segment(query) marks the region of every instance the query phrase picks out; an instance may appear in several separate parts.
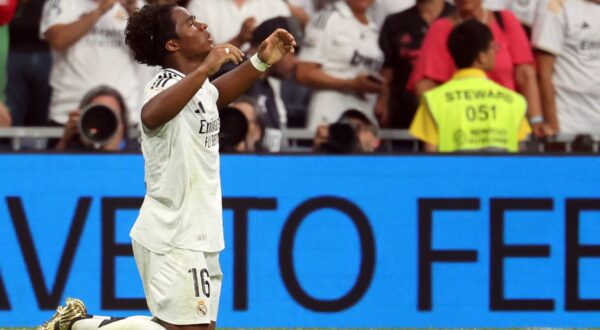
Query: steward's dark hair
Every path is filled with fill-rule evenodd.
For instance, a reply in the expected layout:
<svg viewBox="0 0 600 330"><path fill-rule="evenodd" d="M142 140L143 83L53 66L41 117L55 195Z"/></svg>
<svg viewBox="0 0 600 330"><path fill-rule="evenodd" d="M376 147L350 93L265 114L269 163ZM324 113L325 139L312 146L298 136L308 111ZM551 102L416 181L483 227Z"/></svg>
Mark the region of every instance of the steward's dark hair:
<svg viewBox="0 0 600 330"><path fill-rule="evenodd" d="M449 36L447 44L448 49L453 59L455 64L458 69L470 67L472 66L480 53L488 50L493 39L492 33L488 26L477 20L471 19L458 24L454 27Z"/></svg>
<svg viewBox="0 0 600 330"><path fill-rule="evenodd" d="M165 47L166 42L171 39L177 38L175 23L171 17L171 11L177 6L173 4L156 4L152 5L147 5L130 16L125 31L125 41L132 51L135 61L152 66L163 66L168 52Z"/></svg>

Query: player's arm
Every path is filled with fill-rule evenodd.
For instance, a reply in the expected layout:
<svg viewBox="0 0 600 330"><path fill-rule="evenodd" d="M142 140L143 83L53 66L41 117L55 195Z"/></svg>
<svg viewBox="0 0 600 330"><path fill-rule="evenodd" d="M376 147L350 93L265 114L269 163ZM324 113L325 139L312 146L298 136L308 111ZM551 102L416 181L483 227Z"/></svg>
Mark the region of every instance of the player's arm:
<svg viewBox="0 0 600 330"><path fill-rule="evenodd" d="M44 36L52 48L59 52L65 51L89 32L90 30L96 23L118 0L101 0L97 8L83 15L77 20L71 23L65 24L57 24L50 27L44 34Z"/></svg>
<svg viewBox="0 0 600 330"><path fill-rule="evenodd" d="M252 86L256 80L260 78L264 71L258 70L249 60L215 80L213 83L219 92L219 98L216 105L221 108L227 105L237 98ZM257 55L259 60L268 66L277 62L284 56L289 53L293 53L296 43L292 35L283 29L277 29L266 39L259 45Z"/></svg>
<svg viewBox="0 0 600 330"><path fill-rule="evenodd" d="M238 49L231 45L225 44L214 47L200 66L174 85L162 91L145 103L141 111L141 120L145 127L151 130L158 128L165 124L175 117L185 106L202 86L208 77L218 71L221 66L225 63L231 61L237 64L243 60L243 53Z"/></svg>

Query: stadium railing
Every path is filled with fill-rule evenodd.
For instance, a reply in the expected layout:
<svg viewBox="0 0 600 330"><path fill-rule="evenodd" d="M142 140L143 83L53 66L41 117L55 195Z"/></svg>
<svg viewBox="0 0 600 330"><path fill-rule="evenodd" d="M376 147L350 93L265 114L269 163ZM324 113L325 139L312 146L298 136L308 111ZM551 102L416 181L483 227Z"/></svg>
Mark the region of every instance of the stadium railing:
<svg viewBox="0 0 600 330"><path fill-rule="evenodd" d="M562 152L566 153L579 152L598 153L600 149L600 134L584 135L562 134L550 138L541 140L531 139L525 142L527 152ZM0 129L0 139L8 140L12 151L26 150L46 150L47 139L59 139L63 133L63 127L7 127ZM288 152L312 152L312 147L310 143L314 137L314 132L304 129L282 129L282 139L285 146L281 151ZM384 152L395 152L394 141L405 141L405 151L419 152L419 142L407 130L397 129L381 129L378 134L382 141ZM131 138L137 138L139 133L132 130Z"/></svg>

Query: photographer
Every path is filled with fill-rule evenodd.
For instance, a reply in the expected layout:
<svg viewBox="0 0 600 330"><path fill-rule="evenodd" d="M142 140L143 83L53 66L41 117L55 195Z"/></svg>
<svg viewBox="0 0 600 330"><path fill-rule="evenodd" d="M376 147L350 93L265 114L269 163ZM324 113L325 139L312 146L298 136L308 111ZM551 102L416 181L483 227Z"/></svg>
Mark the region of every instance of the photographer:
<svg viewBox="0 0 600 330"><path fill-rule="evenodd" d="M63 135L56 146L56 150L90 150L117 151L127 149L131 147L127 140L128 133L127 110L123 97L116 89L103 85L92 89L86 93L80 102L79 108L70 112L68 118Z"/></svg>
<svg viewBox="0 0 600 330"><path fill-rule="evenodd" d="M355 109L349 109L343 113L336 123L328 125L320 125L317 129L313 145L315 152L334 153L371 153L376 151L380 144L377 128L368 118L365 114Z"/></svg>
<svg viewBox="0 0 600 330"><path fill-rule="evenodd" d="M246 96L242 96L227 107L220 110L220 152L228 153L245 152L257 152L262 151L262 142L264 135L264 129L261 118L257 110L257 105L253 98Z"/></svg>

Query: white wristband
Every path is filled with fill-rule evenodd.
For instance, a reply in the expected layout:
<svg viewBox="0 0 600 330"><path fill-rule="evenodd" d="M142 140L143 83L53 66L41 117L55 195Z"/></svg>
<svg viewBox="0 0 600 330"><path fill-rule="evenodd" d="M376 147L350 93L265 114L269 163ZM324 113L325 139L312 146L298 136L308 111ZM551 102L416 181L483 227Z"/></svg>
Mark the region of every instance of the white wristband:
<svg viewBox="0 0 600 330"><path fill-rule="evenodd" d="M529 121L530 125L535 125L544 122L544 117L541 115L537 115L530 118L529 117Z"/></svg>
<svg viewBox="0 0 600 330"><path fill-rule="evenodd" d="M272 66L268 64L259 59L257 54L254 54L250 59L251 64L255 67L254 68L261 72L264 72Z"/></svg>

